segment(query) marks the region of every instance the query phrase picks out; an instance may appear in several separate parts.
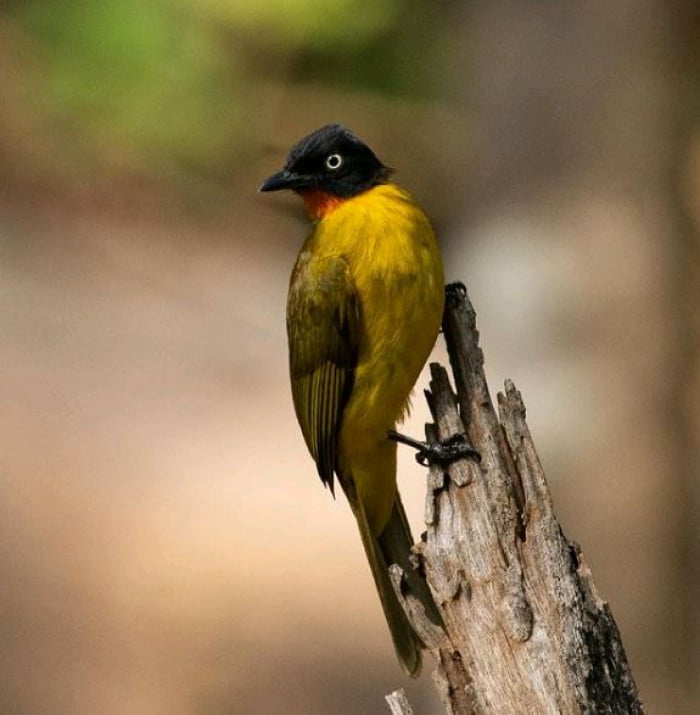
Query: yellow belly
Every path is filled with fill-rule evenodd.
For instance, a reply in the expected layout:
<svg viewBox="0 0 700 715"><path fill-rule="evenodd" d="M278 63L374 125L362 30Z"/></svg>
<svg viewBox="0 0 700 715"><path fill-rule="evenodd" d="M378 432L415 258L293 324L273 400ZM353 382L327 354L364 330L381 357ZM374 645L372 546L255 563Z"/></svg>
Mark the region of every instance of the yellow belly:
<svg viewBox="0 0 700 715"><path fill-rule="evenodd" d="M393 184L376 187L344 203L317 225L314 235L315 249L321 254L342 255L347 262L361 305L362 332L353 389L343 414L339 438L339 464L342 478L351 478L374 534L379 534L388 520L396 492L396 445L385 436L404 415L412 389L437 337L444 305L444 277L437 241L425 215L406 192Z"/></svg>

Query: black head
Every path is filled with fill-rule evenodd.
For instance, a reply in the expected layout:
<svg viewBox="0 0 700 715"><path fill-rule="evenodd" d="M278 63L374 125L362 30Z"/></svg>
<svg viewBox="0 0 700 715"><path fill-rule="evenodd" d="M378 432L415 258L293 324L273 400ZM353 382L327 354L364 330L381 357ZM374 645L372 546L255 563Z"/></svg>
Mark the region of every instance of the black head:
<svg viewBox="0 0 700 715"><path fill-rule="evenodd" d="M300 140L290 151L283 170L269 177L260 187L260 191L271 191L290 189L299 192L320 190L339 197L348 198L379 184L386 183L391 172L375 155L370 148L348 130L338 124L330 124L319 129Z"/></svg>

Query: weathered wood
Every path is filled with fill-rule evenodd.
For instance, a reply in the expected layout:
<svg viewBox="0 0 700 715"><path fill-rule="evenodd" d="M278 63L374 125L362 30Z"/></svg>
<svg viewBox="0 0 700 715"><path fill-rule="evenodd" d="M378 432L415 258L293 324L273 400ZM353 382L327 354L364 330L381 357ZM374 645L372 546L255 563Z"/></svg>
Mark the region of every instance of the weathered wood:
<svg viewBox="0 0 700 715"><path fill-rule="evenodd" d="M617 628L608 605L598 596L589 570L578 546L565 538L555 516L542 468L525 420L525 410L520 394L508 380L503 394L498 394L498 415L492 403L485 377L474 312L463 285L450 285L443 327L457 390L455 397L445 368L433 363L428 401L436 424L427 426L427 438L443 440L464 431L481 456L481 463L467 459L450 465L445 472L435 465L429 470L426 509L427 534L415 550L443 616L444 631L427 621L418 602L410 596L403 597L404 607L439 664L434 679L447 712L457 715L476 713L643 713ZM395 566L392 575L398 594L401 573Z"/></svg>
<svg viewBox="0 0 700 715"><path fill-rule="evenodd" d="M414 712L408 701L404 689L399 689L384 697L385 698L393 715L414 715Z"/></svg>

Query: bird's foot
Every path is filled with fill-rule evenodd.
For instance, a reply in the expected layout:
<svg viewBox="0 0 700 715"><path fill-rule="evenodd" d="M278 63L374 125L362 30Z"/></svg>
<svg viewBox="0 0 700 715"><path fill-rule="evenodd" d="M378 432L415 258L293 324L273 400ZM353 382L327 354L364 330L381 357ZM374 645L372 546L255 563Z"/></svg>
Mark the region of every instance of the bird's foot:
<svg viewBox="0 0 700 715"><path fill-rule="evenodd" d="M415 458L418 463L423 466L429 466L435 464L444 466L463 458L471 458L480 464L482 456L467 441L466 435L459 433L442 442L436 443L431 443L418 440L399 433L391 429L387 434L388 438L399 443L412 447L417 450Z"/></svg>

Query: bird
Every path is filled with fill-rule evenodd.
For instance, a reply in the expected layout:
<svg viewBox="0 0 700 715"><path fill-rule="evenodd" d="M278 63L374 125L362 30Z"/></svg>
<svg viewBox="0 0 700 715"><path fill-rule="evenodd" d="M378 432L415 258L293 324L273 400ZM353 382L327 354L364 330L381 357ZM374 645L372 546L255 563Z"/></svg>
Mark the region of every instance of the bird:
<svg viewBox="0 0 700 715"><path fill-rule="evenodd" d="M395 427L408 414L411 392L438 336L445 303L444 272L438 241L428 216L409 192L390 180L393 170L382 162L367 144L340 124L328 124L302 138L290 149L282 170L268 177L258 189L264 192L291 190L300 196L313 223L292 270L287 301L287 331L293 404L303 437L323 483L333 492L336 477L353 511L400 664L411 677L420 674L422 641L408 619L393 588L387 567L397 563L404 572L404 586L422 603L429 618L438 625L443 622L424 575L411 564L413 538L397 486L397 440L423 448L427 445L395 433Z"/></svg>

